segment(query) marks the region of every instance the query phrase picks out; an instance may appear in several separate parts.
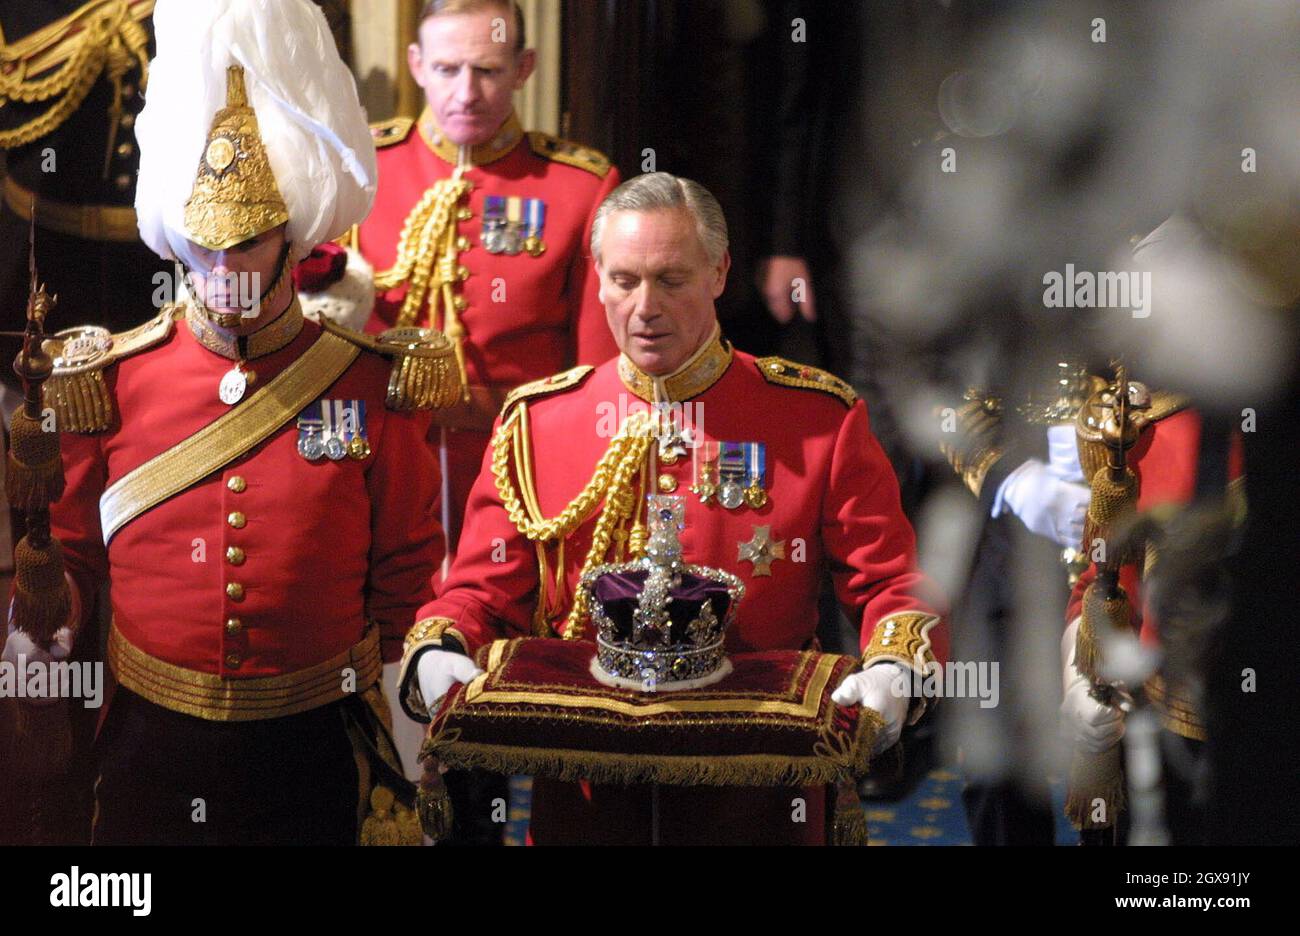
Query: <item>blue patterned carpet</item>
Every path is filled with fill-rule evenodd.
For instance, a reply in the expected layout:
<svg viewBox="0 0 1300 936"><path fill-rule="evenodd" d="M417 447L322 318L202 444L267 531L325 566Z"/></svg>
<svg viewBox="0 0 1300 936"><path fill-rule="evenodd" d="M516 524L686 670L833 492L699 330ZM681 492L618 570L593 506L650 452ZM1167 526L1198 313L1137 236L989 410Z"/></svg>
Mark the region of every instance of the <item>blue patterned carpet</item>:
<svg viewBox="0 0 1300 936"><path fill-rule="evenodd" d="M867 815L871 846L910 845L971 845L971 839L961 800L964 779L956 770L937 768L930 771L909 796L895 803L867 802L863 807ZM510 784L509 820L505 836L505 845L524 845L527 830L531 783L528 777L512 777ZM1078 837L1062 814L1064 796L1061 784L1053 784L1053 809L1056 820L1056 845L1075 845Z"/></svg>

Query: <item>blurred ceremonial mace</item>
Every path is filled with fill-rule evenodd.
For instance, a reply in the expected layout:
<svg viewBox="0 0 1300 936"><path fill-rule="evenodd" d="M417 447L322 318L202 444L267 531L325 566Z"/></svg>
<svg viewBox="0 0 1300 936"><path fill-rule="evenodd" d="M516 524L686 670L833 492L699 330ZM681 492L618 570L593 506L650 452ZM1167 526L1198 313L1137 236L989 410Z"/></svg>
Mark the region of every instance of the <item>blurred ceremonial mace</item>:
<svg viewBox="0 0 1300 936"><path fill-rule="evenodd" d="M64 480L60 452L60 438L53 410L44 411L42 385L53 373L53 360L43 347L46 318L58 301L38 285L34 248L35 205L29 243L30 285L22 349L13 366L24 387L24 403L13 413L6 490L9 503L26 514L27 532L15 547L15 587L13 618L16 627L28 633L41 648L48 649L56 632L67 623L71 612L71 592L65 577L61 546L51 534L49 505L63 494Z"/></svg>
<svg viewBox="0 0 1300 936"><path fill-rule="evenodd" d="M1100 431L1107 450L1106 463L1091 480L1092 494L1082 543L1088 551L1100 541L1101 551L1096 558L1096 577L1085 590L1075 652L1076 666L1092 683L1092 696L1103 705L1116 705L1121 700L1114 686L1102 678L1102 651L1113 637L1131 635L1132 621L1129 599L1119 580L1120 569L1134 550L1114 536L1121 521L1131 519L1137 506L1138 482L1127 462L1127 452L1138 440L1143 414L1132 414L1126 366L1118 365L1112 390L1102 398L1109 411ZM1074 827L1083 832L1085 842L1113 844L1115 823L1125 804L1122 752L1119 743L1099 754L1076 749L1071 767L1066 812Z"/></svg>

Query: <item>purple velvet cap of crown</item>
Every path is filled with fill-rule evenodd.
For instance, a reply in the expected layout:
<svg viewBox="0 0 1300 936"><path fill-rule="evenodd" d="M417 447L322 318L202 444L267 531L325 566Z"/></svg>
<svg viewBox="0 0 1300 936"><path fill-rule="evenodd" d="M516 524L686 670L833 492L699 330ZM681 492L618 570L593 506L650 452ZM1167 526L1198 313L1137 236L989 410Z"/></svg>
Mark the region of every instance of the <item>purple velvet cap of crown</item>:
<svg viewBox="0 0 1300 936"><path fill-rule="evenodd" d="M731 598L727 585L685 571L680 577L680 585L671 589L668 610L671 623L670 644L689 644L686 627L697 618L705 602L711 602L713 613L719 622L725 621ZM593 596L614 626L617 639L626 641L631 637L633 616L648 575L646 570L609 572L599 576L594 583Z"/></svg>

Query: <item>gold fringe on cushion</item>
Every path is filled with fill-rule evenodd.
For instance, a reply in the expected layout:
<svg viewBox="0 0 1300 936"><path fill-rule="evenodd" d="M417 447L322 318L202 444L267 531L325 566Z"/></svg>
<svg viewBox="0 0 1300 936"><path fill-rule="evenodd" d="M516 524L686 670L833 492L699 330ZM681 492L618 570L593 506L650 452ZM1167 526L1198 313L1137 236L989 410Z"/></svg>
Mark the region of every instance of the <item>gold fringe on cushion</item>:
<svg viewBox="0 0 1300 936"><path fill-rule="evenodd" d="M1099 754L1088 752L1076 752L1071 765L1068 787L1068 794L1064 812L1076 830L1088 830L1108 828L1114 825L1117 817L1126 806L1121 746L1117 744L1108 750ZM1101 818L1093 818L1099 800L1104 807Z"/></svg>
<svg viewBox="0 0 1300 936"><path fill-rule="evenodd" d="M44 431L43 420L30 417L23 405L13 412L7 476L5 480L6 496L11 505L26 512L43 509L62 495L65 481L61 461L58 430Z"/></svg>
<svg viewBox="0 0 1300 936"><path fill-rule="evenodd" d="M30 635L41 647L48 647L56 631L68 624L72 607L71 592L65 576L61 545L57 539L49 538L43 546L33 545L30 534L21 538L14 551L15 568L13 610L15 625Z"/></svg>
<svg viewBox="0 0 1300 936"><path fill-rule="evenodd" d="M741 755L721 757L683 756L656 754L624 754L548 748L530 748L459 742L449 743L436 737L425 742L421 756L433 756L446 766L457 769L481 769L502 774L525 774L572 782L581 780L612 784L657 783L685 786L804 786L835 783L840 775L840 765L821 757L792 757L784 755Z"/></svg>

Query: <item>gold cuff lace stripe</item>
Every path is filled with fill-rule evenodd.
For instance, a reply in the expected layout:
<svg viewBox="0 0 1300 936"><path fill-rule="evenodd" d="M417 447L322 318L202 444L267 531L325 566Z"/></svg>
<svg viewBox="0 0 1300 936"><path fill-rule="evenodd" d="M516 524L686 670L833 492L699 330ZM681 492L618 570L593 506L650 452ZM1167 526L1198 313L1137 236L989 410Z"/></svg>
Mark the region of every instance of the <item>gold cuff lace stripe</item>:
<svg viewBox="0 0 1300 936"><path fill-rule="evenodd" d="M119 684L163 708L212 721L247 721L281 717L310 710L368 689L380 679L382 668L379 628L371 624L361 642L319 664L291 673L273 676L227 679L215 674L196 671L157 659L129 642L113 624L108 639L108 662Z"/></svg>

